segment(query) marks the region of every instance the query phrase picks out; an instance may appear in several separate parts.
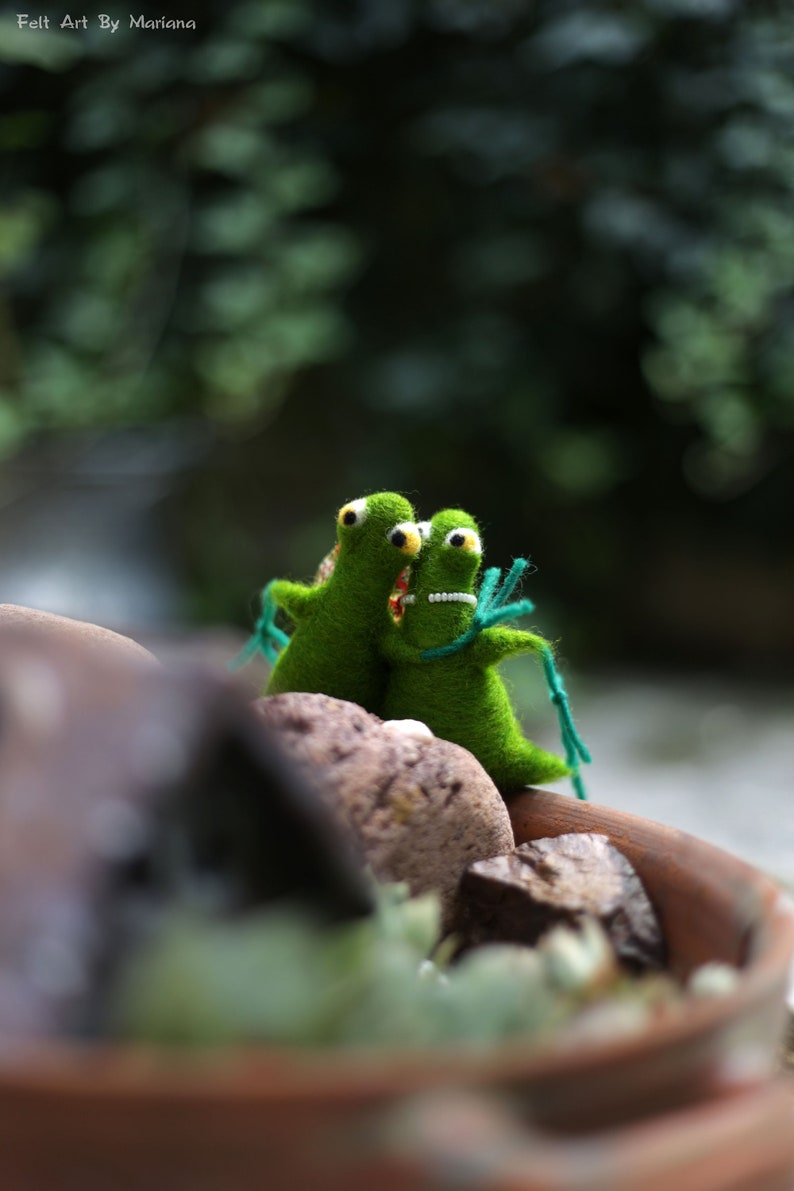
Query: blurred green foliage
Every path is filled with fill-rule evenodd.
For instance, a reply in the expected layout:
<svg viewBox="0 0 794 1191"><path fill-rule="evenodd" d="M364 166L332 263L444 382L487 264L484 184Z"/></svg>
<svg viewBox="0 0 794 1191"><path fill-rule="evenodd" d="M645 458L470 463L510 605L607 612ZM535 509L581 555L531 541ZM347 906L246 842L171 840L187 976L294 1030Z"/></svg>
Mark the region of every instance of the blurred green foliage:
<svg viewBox="0 0 794 1191"><path fill-rule="evenodd" d="M110 999L111 1033L141 1042L188 1048L245 1045L255 1042L302 1047L421 1047L453 1044L478 1048L511 1038L542 1042L574 1021L599 1001L604 1035L633 1031L663 1011L674 1012L683 995L668 975L656 972L631 977L616 965L610 942L597 921L585 917L578 930L561 925L547 932L536 948L498 943L472 949L451 966L455 940L441 940L439 898L433 893L410 899L404 886L381 887L374 916L332 928L321 926L293 907L275 907L235 920L221 921L183 912L171 914L145 945L125 959ZM711 984L730 988L731 970L714 964ZM706 995L709 972L700 978Z"/></svg>
<svg viewBox="0 0 794 1191"><path fill-rule="evenodd" d="M785 348L792 290L791 123L794 18L786 6L714 0L644 0L640 3L469 3L444 1L425 6L376 4L324 6L309 41L326 58L325 91L344 89L348 120L360 133L351 143L328 139L344 175L358 184L339 211L355 219L370 239L370 269L356 293L355 320L367 360L356 359L352 378L375 405L402 411L426 424L457 415L483 421L481 406L499 399L493 430L508 459L517 452L555 487L576 497L597 496L643 466L634 449L647 421L627 408L632 400L658 415L699 423L712 447L758 465L765 439L791 426L794 403ZM697 481L719 491L718 475L705 461Z"/></svg>
<svg viewBox="0 0 794 1191"><path fill-rule="evenodd" d="M13 15L2 18L3 58L17 64L3 71L4 114L0 120L4 180L0 217L0 274L3 284L0 449L9 447L33 430L89 427L201 414L219 422L244 420L279 401L294 371L338 352L348 339L344 317L330 296L357 259L355 240L347 231L312 215L336 190L336 173L324 157L293 141L290 129L312 101L312 81L291 62L284 47L304 28L310 15L304 3L206 4L195 33L142 33L121 28L117 34L18 30Z"/></svg>
<svg viewBox="0 0 794 1191"><path fill-rule="evenodd" d="M780 587L794 477L790 464L794 414L794 10L776 0L475 0L200 0L195 34L153 33L41 41L6 36L0 144L5 148L0 253L6 300L0 311L0 443L8 447L31 430L199 415L224 432L209 464L184 494L173 521L198 618L243 618L247 595L275 572L311 573L343 499L388 486L419 494L424 516L451 502L469 506L484 523L492 563L529 551L539 564L539 579L572 610L565 641L574 652L613 652L644 633L669 544L687 538L690 560L716 552L741 558Z"/></svg>

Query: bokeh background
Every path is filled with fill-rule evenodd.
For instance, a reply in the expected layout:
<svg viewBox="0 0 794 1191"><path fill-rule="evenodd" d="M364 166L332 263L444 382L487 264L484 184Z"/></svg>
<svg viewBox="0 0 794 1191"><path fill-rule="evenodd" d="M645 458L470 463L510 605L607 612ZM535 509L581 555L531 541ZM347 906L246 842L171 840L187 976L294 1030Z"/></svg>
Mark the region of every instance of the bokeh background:
<svg viewBox="0 0 794 1191"><path fill-rule="evenodd" d="M792 790L794 607L794 11L784 3L689 0L200 0L191 6L196 32L138 30L100 31L18 30L14 12L0 18L0 279L0 599L100 621L148 638L251 627L258 588L277 573L308 578L331 542L336 507L370 489L403 489L425 517L442 505L463 504L481 519L490 564L530 553L538 569L528 584L540 630L559 640L581 730L596 754L593 796L680 823L794 876L794 828L786 835L785 809ZM531 727L553 747L554 723L532 662L509 671Z"/></svg>

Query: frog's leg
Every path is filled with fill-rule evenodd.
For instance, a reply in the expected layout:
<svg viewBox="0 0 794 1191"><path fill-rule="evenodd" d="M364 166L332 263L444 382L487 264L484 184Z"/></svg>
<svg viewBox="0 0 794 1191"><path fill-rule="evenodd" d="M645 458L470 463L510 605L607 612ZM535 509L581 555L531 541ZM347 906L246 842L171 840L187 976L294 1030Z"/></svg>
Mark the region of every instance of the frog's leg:
<svg viewBox="0 0 794 1191"><path fill-rule="evenodd" d="M527 785L548 783L571 775L571 770L563 759L538 747L532 742L524 738L512 743L505 755L501 757L492 775L495 783L502 793L509 793Z"/></svg>

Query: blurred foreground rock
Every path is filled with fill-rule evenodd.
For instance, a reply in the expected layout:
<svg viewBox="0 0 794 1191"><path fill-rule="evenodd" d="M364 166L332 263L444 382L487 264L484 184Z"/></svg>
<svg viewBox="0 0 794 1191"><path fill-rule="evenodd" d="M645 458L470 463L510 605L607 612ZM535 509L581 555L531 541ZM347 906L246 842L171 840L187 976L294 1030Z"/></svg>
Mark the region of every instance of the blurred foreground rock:
<svg viewBox="0 0 794 1191"><path fill-rule="evenodd" d="M279 897L301 900L331 918L365 912L370 897L342 836L308 784L287 761L244 696L214 674L194 669L170 672L153 663L145 650L95 626L13 613L0 624L0 1051L25 1040L66 1032L94 1032L104 983L111 971L116 951L154 926L161 907L177 902L224 914Z"/></svg>
<svg viewBox="0 0 794 1191"><path fill-rule="evenodd" d="M367 862L381 881L406 881L414 895L434 889L441 893L446 924L452 919L460 874L473 861L513 850L514 840L507 809L495 785L474 757L465 749L430 735L427 729L410 721L383 721L354 704L319 694L294 692L261 698L255 706L264 722L273 729L291 758L301 764L337 817L353 830Z"/></svg>
<svg viewBox="0 0 794 1191"><path fill-rule="evenodd" d="M70 641L95 654L99 652L116 657L120 660L127 658L155 662L157 658L148 650L130 638L98 625L39 610L11 604L0 604L0 632L7 630L22 630L30 634L35 634L44 642Z"/></svg>
<svg viewBox="0 0 794 1191"><path fill-rule="evenodd" d="M598 920L608 936L619 959L635 969L663 967L664 942L656 914L632 865L603 834L572 833L523 844L509 854L472 864L462 877L460 895L461 914L456 925L466 946L498 941L533 945L550 929L558 925L577 926L586 914Z"/></svg>

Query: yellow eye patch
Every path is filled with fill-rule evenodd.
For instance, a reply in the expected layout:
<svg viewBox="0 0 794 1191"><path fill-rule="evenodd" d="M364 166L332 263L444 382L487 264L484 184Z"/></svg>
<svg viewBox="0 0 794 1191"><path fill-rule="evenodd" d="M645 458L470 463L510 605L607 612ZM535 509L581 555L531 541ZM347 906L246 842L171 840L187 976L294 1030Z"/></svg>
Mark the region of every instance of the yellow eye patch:
<svg viewBox="0 0 794 1191"><path fill-rule="evenodd" d="M451 530L447 535L444 540L445 545L462 550L467 553L476 554L481 554L481 542L478 534L473 530L467 527L462 527Z"/></svg>
<svg viewBox="0 0 794 1191"><path fill-rule="evenodd" d="M401 522L388 531L386 536L389 542L411 558L417 554L422 544L422 537L418 526L412 522Z"/></svg>
<svg viewBox="0 0 794 1191"><path fill-rule="evenodd" d="M342 507L338 514L338 526L351 527L360 526L365 521L367 513L366 502L366 498L362 498L349 502Z"/></svg>

